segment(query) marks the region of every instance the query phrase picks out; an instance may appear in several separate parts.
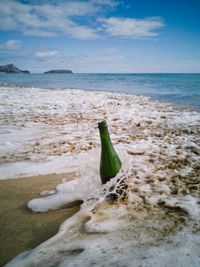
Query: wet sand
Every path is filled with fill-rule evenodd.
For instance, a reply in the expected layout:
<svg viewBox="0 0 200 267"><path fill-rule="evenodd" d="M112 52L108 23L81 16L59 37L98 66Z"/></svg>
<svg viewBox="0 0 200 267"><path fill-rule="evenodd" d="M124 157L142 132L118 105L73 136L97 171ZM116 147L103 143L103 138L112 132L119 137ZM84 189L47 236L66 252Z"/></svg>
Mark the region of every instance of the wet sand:
<svg viewBox="0 0 200 267"><path fill-rule="evenodd" d="M80 210L80 204L66 209L41 213L33 213L28 209L26 205L28 201L34 198L41 197L39 192L46 190L54 189L58 183L62 183L63 178L69 180L74 177L74 173L69 173L65 174L52 174L32 177L8 180L0 180L0 266L2 266L21 252L34 248L57 233L62 222Z"/></svg>

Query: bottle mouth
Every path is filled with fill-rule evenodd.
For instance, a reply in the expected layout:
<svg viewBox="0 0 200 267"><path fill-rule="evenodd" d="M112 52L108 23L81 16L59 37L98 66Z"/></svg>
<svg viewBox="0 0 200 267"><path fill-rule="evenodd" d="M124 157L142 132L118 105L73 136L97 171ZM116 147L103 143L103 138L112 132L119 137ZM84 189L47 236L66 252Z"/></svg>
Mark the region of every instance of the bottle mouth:
<svg viewBox="0 0 200 267"><path fill-rule="evenodd" d="M98 128L101 129L107 128L107 124L106 121L102 121L98 123Z"/></svg>

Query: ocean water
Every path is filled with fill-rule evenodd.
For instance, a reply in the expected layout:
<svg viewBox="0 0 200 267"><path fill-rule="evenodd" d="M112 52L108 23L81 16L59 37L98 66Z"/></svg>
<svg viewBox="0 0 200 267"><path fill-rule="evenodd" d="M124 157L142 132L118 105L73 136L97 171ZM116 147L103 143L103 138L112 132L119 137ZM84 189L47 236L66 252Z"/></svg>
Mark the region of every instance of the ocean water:
<svg viewBox="0 0 200 267"><path fill-rule="evenodd" d="M149 96L155 99L172 102L183 105L190 105L200 110L200 74L79 74L75 73L73 74L19 74L5 74L0 76L0 81L16 84L21 86L32 87L30 86L45 88L68 88L98 91L120 92L137 95L142 95Z"/></svg>
<svg viewBox="0 0 200 267"><path fill-rule="evenodd" d="M80 211L62 224L58 233L53 237L32 250L24 252L9 262L7 266L139 266L175 266L184 267L200 265L199 249L200 245L200 205L199 201L200 185L200 113L197 105L189 104L198 109L183 107L187 102L178 101L173 104L167 99L160 101L158 96L152 99L144 93L144 76L140 92L127 92L116 82L115 75L108 75L106 80L105 75L90 75L90 81L82 74L61 76L55 75L57 82L50 76L41 75L41 81L36 74L30 75L11 75L0 88L0 179L13 179L51 173L66 173L66 179L53 190L49 190L48 183L45 191L41 192L41 198L32 199L26 204L32 212L51 212L54 217L54 210L65 208L70 203L76 200L83 200ZM99 178L100 141L97 123L103 120L107 121L112 142L122 162L122 168L118 175L103 187ZM109 201L107 197L111 192L118 193L122 179L128 186L123 195L119 195L116 202ZM198 84L198 74L192 81L186 80L185 84ZM67 173L74 173L74 180L67 181ZM129 75L121 75L124 84L131 84L124 81ZM177 89L170 89L180 95L181 85ZM173 88L174 83L168 79L168 83ZM70 86L66 79L73 80ZM151 74L148 83L153 79ZM47 80L45 86L44 76ZM18 79L22 79L22 85Z"/></svg>

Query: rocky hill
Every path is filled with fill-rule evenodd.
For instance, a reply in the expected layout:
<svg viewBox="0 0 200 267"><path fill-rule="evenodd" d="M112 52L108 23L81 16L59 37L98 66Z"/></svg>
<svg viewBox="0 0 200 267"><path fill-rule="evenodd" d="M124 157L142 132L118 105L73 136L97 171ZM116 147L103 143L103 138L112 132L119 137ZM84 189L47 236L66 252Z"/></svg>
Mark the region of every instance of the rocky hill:
<svg viewBox="0 0 200 267"><path fill-rule="evenodd" d="M0 66L0 73L25 73L29 74L30 72L27 70L22 70L18 69L15 65L11 64L6 65Z"/></svg>
<svg viewBox="0 0 200 267"><path fill-rule="evenodd" d="M45 74L54 73L74 73L70 70L62 69L58 69L56 70L50 70L46 72L44 72Z"/></svg>

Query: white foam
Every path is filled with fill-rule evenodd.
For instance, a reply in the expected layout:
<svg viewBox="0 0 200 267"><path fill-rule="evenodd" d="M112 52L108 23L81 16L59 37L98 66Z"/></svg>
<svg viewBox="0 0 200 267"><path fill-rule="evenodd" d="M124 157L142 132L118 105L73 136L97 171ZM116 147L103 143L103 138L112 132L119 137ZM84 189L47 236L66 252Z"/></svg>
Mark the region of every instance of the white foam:
<svg viewBox="0 0 200 267"><path fill-rule="evenodd" d="M76 160L74 156L72 162L72 157L69 155L63 155L61 156L51 156L47 157L44 161L40 162L30 161L25 161L6 163L0 165L1 180L25 177L43 175L51 173L57 173L74 172L78 170L78 165L76 164Z"/></svg>
<svg viewBox="0 0 200 267"><path fill-rule="evenodd" d="M160 266L160 262L165 266L184 266L199 266L199 259L197 250L199 243L194 227L199 218L198 187L200 151L199 138L199 129L200 113L193 111L176 109L169 104L152 101L147 97L122 94L94 92L86 92L78 90L52 90L36 88L23 88L7 87L2 85L0 101L1 121L0 130L1 162L0 167L1 179L7 179L25 177L42 174L74 172L74 179L70 181L64 181L52 191L48 187L40 194L49 196L28 201L28 207L35 212L43 212L56 209L65 208L71 203L77 200L83 200L80 212L64 222L57 235L31 251L21 254L7 266L89 266L93 265L102 266L122 265L129 266ZM105 186L101 185L99 174L100 144L97 122L107 120L112 141L123 163L121 172ZM125 201L119 201L114 204L109 204L106 196L111 193L116 193L120 186L120 181L125 181L127 188Z"/></svg>
<svg viewBox="0 0 200 267"><path fill-rule="evenodd" d="M200 209L198 201L199 201L198 199L193 197L189 195L188 195L177 198L172 198L172 197L165 200L165 205L169 207L177 207L181 208L185 211L191 216L197 218L199 218L200 214Z"/></svg>
<svg viewBox="0 0 200 267"><path fill-rule="evenodd" d="M74 179L70 181L64 182L56 187L56 190L50 193L54 193L54 195L45 197L46 198L40 198L34 199L28 202L28 207L35 212L42 212L50 210L54 210L76 201L79 200L87 201L89 199L95 199L101 196L102 192L102 185L99 176L99 166L100 150L94 151L96 150L80 154L77 161L79 162L78 168L81 178L74 177ZM127 155L122 151L118 151L121 156L123 163L123 168L121 172L122 174L127 168ZM112 180L109 184L111 186L113 182ZM44 192L49 193L49 191Z"/></svg>

